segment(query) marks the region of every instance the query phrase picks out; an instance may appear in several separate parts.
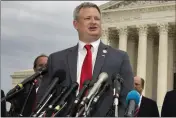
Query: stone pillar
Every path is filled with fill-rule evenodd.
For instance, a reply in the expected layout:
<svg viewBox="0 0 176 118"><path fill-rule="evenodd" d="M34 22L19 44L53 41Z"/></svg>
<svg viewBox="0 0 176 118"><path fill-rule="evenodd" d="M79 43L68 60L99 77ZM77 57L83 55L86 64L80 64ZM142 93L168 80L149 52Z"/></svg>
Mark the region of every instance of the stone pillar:
<svg viewBox="0 0 176 118"><path fill-rule="evenodd" d="M108 28L102 28L102 34L101 39L104 44L109 45L109 37Z"/></svg>
<svg viewBox="0 0 176 118"><path fill-rule="evenodd" d="M153 87L153 84L156 79L157 81L157 78L153 78L154 68L153 69L154 61L154 54L153 56L154 48L153 44L154 40L152 35L151 37L152 34L150 32L150 34L147 41L147 58L146 71L147 69L146 74L147 79L146 77L145 87L146 91L145 92L146 97L148 97L152 99L153 99L152 93L156 88Z"/></svg>
<svg viewBox="0 0 176 118"><path fill-rule="evenodd" d="M157 87L157 102L159 110L161 110L161 106L162 106L165 95L167 91L167 85L168 69L168 24L166 23L160 23L159 25L158 23L159 35L159 48L158 65L158 76L157 81L158 79L157 84L158 84Z"/></svg>
<svg viewBox="0 0 176 118"><path fill-rule="evenodd" d="M174 56L173 58L174 54L174 43L175 37L173 35L169 35L171 36L168 36L168 78L167 83L168 81L167 85L167 89L168 91L173 90L174 76L174 65L173 67L174 63Z"/></svg>
<svg viewBox="0 0 176 118"><path fill-rule="evenodd" d="M146 80L146 68L147 52L147 36L148 30L147 32L148 26L146 25L141 25L137 26L139 34L139 38L138 49L138 53L137 68L137 75L141 77L145 80ZM143 95L145 95L145 87L144 85Z"/></svg>
<svg viewBox="0 0 176 118"><path fill-rule="evenodd" d="M127 34L128 36L127 26L122 27L118 28L119 34L119 49L125 51L127 51Z"/></svg>
<svg viewBox="0 0 176 118"><path fill-rule="evenodd" d="M137 37L133 36L130 35L130 38L128 40L127 47L127 51L129 56L130 62L134 75L138 74L137 73L136 71L137 69Z"/></svg>

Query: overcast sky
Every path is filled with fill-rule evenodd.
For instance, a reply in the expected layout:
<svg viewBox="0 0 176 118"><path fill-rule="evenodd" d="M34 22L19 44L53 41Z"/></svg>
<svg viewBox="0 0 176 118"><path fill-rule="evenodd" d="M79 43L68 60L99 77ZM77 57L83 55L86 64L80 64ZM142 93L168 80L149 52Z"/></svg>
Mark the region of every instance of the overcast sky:
<svg viewBox="0 0 176 118"><path fill-rule="evenodd" d="M2 1L1 4L1 88L7 93L12 87L12 79L10 76L16 71L27 69L31 69L33 65L33 62L36 57L42 53L44 53L48 55L53 52L57 51L76 45L78 40L77 33L73 27L72 22L73 18L72 13L74 9L77 5L82 2L76 1L32 1L28 2L18 1ZM107 1L91 1L99 5L104 3Z"/></svg>

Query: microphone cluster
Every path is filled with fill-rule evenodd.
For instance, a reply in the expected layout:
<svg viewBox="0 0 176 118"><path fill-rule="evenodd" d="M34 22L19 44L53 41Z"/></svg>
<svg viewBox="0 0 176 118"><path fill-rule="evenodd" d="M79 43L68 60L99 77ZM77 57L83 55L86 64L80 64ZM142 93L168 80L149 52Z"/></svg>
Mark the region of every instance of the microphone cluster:
<svg viewBox="0 0 176 118"><path fill-rule="evenodd" d="M55 93L55 91L54 87L55 87L57 83L61 83L64 79L55 77L51 83L43 97L39 102L39 103L34 111L31 115L33 117L54 117L63 116L62 114L66 108L68 112L69 111L66 115L68 117L74 117L79 116L77 117L84 116L88 116L92 115L90 114L92 110L103 94L103 93L107 91L109 87L109 83L107 82L108 78L108 74L104 72L100 74L97 80L86 80L83 85L83 87L76 96L75 100L71 103L68 102L72 94L76 94L77 91L79 86L77 82L73 82L70 86L63 87L59 95L56 97L52 99L51 99ZM69 109L68 106L71 106Z"/></svg>
<svg viewBox="0 0 176 118"><path fill-rule="evenodd" d="M70 117L91 117L92 114L95 110L97 104L100 100L104 93L108 91L110 88L110 85L108 81L109 76L106 72L102 72L98 77L98 79L86 80L83 85L83 87L76 96L79 86L78 82L74 82L69 85L63 86L61 86L61 83L65 80L66 76L66 72L63 70L58 70L54 75L50 84L47 90L33 111L30 116L33 117L56 117L60 116L65 117L65 116ZM121 91L121 90L123 83L123 78L118 74L113 74L111 78L113 84L111 87L113 87L113 104L112 106L114 110L113 111L113 116L118 117L118 110L119 98ZM138 92L134 90L130 92L129 92L126 99L127 106L126 111L124 116L127 117L133 117L134 115L134 111L136 107L139 102L140 96ZM34 81L37 77L46 73L47 69L45 68L25 80L19 84L13 89L10 91L9 95L16 92L20 91L26 84ZM70 98L74 96L72 95L76 95L75 99L70 103ZM61 87L61 89L58 96L57 92L57 87ZM64 110L68 111L64 115L62 114L66 111Z"/></svg>

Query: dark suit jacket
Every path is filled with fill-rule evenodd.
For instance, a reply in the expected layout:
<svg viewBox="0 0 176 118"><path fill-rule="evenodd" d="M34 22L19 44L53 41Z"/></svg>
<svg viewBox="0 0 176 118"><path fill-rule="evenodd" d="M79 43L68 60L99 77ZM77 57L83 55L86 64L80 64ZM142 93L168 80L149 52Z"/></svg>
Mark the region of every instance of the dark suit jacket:
<svg viewBox="0 0 176 118"><path fill-rule="evenodd" d="M159 117L159 113L158 108L156 102L151 99L147 98L143 96L142 97L141 103L140 107L139 112L137 116L140 117Z"/></svg>
<svg viewBox="0 0 176 118"><path fill-rule="evenodd" d="M163 103L161 114L162 117L176 117L176 90L172 90L172 91L167 92Z"/></svg>
<svg viewBox="0 0 176 118"><path fill-rule="evenodd" d="M6 107L6 100L2 102L1 103L1 117L6 117L7 116ZM5 96L4 92L5 91L1 90L1 98L4 98Z"/></svg>
<svg viewBox="0 0 176 118"><path fill-rule="evenodd" d="M9 100L10 104L11 102L11 107L9 113L9 117L18 117L21 112L23 105L24 107L25 99L27 98L31 85L32 84L27 84L24 88L24 90L17 94L13 99ZM36 94L36 88L34 85L34 88L33 88L31 93L29 97L29 99L27 103L23 113L23 117L29 117L32 112L35 102Z"/></svg>
<svg viewBox="0 0 176 118"><path fill-rule="evenodd" d="M108 82L112 85L111 75L115 73L119 73L123 78L124 79L124 83L122 87L122 90L120 94L119 103L119 116L124 116L125 108L126 107L125 100L128 92L130 91L134 88L133 85L133 75L130 63L129 58L126 52L120 50L114 49L112 47L105 45L104 45L101 41L98 49L97 56L95 64L93 74L93 78L91 78L96 80L100 73L103 72L107 72L109 76ZM52 77L55 72L59 69L62 69L66 71L66 77L65 81L62 82L58 88L62 86L66 86L77 80L77 63L78 49L78 45L75 46L68 49L53 53L49 56L48 62L49 76ZM102 97L97 105L96 111L91 115L97 117L101 117L106 116L106 115L110 107L112 106L113 102L113 93L112 88L111 86L110 90L105 93ZM49 85L51 81L51 79L49 79L44 82L41 86L42 89ZM70 97L70 102L74 101L75 95L74 93L72 97ZM103 49L107 51L107 53L104 53Z"/></svg>

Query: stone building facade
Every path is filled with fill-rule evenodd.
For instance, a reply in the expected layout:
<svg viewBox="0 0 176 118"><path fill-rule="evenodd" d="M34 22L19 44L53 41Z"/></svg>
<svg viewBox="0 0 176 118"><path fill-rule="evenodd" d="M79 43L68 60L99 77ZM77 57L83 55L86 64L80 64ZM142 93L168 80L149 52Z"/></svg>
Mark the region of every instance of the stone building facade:
<svg viewBox="0 0 176 118"><path fill-rule="evenodd" d="M145 88L143 94L148 97L157 101L159 109L161 109L164 97L166 92L173 89L176 84L176 29L175 25L176 19L176 1L165 1L112 1L104 4L100 6L102 13L102 22L103 32L102 38L103 42L115 48L123 50L127 52L129 56L131 64L134 74L142 77L146 81Z"/></svg>

